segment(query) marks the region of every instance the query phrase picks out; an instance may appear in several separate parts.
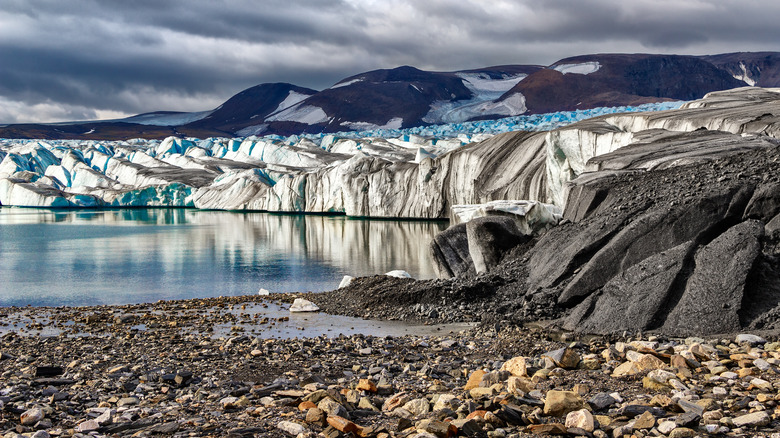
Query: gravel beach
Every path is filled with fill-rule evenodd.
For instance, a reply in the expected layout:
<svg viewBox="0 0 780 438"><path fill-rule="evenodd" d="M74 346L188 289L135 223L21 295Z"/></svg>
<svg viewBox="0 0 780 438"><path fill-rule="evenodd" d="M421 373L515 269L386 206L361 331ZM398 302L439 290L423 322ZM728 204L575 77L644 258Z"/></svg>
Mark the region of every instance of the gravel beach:
<svg viewBox="0 0 780 438"><path fill-rule="evenodd" d="M295 294L264 297L236 297L123 306L36 308L0 308L0 432L4 437L89 436L116 436L421 437L478 436L491 438L559 435L604 437L777 436L780 425L780 346L775 335L733 335L710 339L625 336L578 338L537 325L526 327L481 326L458 332L383 337L360 334L275 339L265 336L262 327L281 323L284 318L264 320L247 309L293 299Z"/></svg>

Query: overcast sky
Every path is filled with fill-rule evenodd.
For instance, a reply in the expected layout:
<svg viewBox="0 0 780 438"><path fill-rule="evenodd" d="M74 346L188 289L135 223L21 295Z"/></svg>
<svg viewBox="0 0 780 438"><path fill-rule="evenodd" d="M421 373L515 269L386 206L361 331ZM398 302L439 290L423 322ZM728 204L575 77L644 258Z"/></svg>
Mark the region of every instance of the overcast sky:
<svg viewBox="0 0 780 438"><path fill-rule="evenodd" d="M739 51L780 50L780 2L743 0L351 0L273 0L251 1L185 0L0 0L0 123L41 122L110 118L158 110L197 111L212 109L237 92L262 82L286 82L317 89L326 88L343 78L369 70L409 65L423 69L447 71L505 64L550 64L564 57L592 53L625 52L711 54Z"/></svg>

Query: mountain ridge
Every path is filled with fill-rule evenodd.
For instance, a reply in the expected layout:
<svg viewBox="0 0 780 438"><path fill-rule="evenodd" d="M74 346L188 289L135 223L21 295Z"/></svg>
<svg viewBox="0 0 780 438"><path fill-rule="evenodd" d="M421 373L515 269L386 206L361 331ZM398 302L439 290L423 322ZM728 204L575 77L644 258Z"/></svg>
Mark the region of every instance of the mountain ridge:
<svg viewBox="0 0 780 438"><path fill-rule="evenodd" d="M43 124L29 123L0 126L0 138L19 138L116 140L133 138L198 137L242 137L273 134L328 133L384 128L406 128L433 124L452 123L609 106L614 107L677 100L691 100L703 97L705 93L749 85L768 87L780 87L780 52L737 52L703 56L605 53L581 55L562 59L548 66L513 64L447 72L426 71L410 66L373 70L346 77L328 88L319 91L287 83L264 83L242 90L213 110L189 113L162 111L151 112L116 120Z"/></svg>

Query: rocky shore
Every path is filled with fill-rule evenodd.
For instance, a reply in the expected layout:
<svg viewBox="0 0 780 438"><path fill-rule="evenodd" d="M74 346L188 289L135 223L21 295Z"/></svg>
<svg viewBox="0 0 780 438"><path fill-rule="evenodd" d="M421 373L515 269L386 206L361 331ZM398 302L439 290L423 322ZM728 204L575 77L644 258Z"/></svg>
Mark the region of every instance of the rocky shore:
<svg viewBox="0 0 780 438"><path fill-rule="evenodd" d="M464 332L424 336L376 337L362 335L283 339L268 339L248 327L274 324L259 317L242 315L241 310L262 303L260 297L235 297L215 299L160 302L148 305L69 308L0 308L5 334L0 339L0 434L5 437L169 436L368 437L444 437L453 436L508 437L563 435L605 437L644 436L776 436L780 423L780 346L774 336L734 335L708 339L629 336L578 337L541 327L483 327ZM40 335L40 329L60 329L56 336ZM292 300L292 296L270 296L270 300ZM226 332L213 332L216 326L232 327Z"/></svg>

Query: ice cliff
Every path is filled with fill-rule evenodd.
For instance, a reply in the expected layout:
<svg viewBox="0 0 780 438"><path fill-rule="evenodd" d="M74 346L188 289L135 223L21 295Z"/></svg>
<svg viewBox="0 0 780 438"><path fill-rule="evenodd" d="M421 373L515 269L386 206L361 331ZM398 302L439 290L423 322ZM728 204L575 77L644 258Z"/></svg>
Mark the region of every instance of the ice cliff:
<svg viewBox="0 0 780 438"><path fill-rule="evenodd" d="M627 145L670 132L691 131L702 128L745 134L762 131L762 123L734 116L735 110L756 113L754 106L775 105L780 94L772 90L754 88L713 94L678 110L611 114L618 111L664 109L680 105L660 104L633 108L599 109L400 130L388 129L346 135L191 139L168 138L163 141L130 140L125 142L0 140L0 203L4 205L54 207L180 206L207 209L345 213L351 216L419 218L447 218L453 205L484 203L504 199L542 201L563 208L569 182L590 169L589 159L615 151ZM598 114L602 116L559 127ZM523 130L502 133L510 128Z"/></svg>

